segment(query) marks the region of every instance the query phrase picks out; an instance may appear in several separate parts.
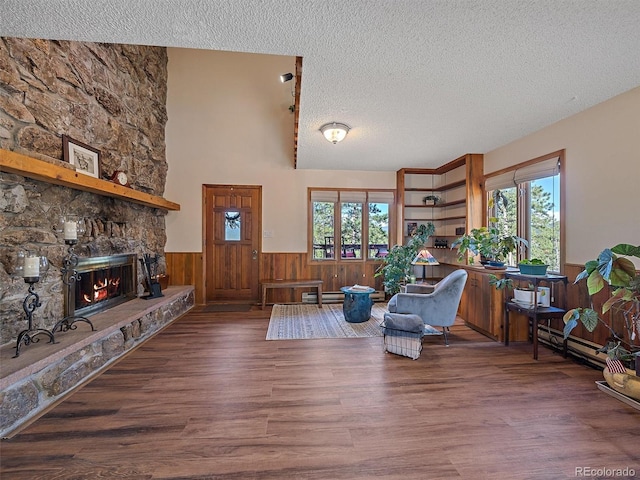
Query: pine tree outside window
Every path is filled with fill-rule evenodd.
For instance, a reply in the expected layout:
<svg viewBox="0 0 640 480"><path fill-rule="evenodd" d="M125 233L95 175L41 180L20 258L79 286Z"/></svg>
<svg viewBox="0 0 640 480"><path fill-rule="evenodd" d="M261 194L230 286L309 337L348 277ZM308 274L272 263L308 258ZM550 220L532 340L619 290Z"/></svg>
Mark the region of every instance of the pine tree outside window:
<svg viewBox="0 0 640 480"><path fill-rule="evenodd" d="M390 227L394 209L394 192L389 190L345 190L309 189L310 207L310 226L311 238L310 253L313 261L356 261L377 260L384 257L389 252L391 235Z"/></svg>
<svg viewBox="0 0 640 480"><path fill-rule="evenodd" d="M522 246L517 255L509 259L508 264L515 265L519 260L537 258L549 265L549 271L561 272L561 240L561 163L565 153L562 151L518 165L497 175L488 175L485 184L489 208L487 224L496 227L501 233L518 235L528 241L529 247Z"/></svg>

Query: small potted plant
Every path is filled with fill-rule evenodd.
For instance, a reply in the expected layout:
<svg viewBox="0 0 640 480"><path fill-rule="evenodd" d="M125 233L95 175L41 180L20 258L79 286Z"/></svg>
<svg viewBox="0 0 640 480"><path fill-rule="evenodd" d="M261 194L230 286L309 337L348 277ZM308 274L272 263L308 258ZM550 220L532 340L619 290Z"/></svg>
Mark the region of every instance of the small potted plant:
<svg viewBox="0 0 640 480"><path fill-rule="evenodd" d="M603 374L607 383L612 389L640 401L640 347L637 336L640 331L640 278L633 263L628 257L640 258L640 247L627 244L619 244L612 248L603 250L596 259L586 263L585 268L576 278L575 283L587 279L588 294L592 297L606 287L610 288L611 294L602 307L602 313L612 312L621 316L625 332L617 331L611 325L600 318L597 311L592 308L573 308L564 315L564 339L568 338L572 330L580 323L590 332L593 332L598 324L604 325L610 335L605 345L595 351L607 354L607 365L604 369Z"/></svg>
<svg viewBox="0 0 640 480"><path fill-rule="evenodd" d="M436 195L426 195L423 199L423 203L426 205L436 205L440 202L440 198Z"/></svg>
<svg viewBox="0 0 640 480"><path fill-rule="evenodd" d="M521 260L518 264L519 269L521 274L530 275L538 275L542 276L546 275L548 264L546 264L540 259L535 258L533 259L527 259Z"/></svg>
<svg viewBox="0 0 640 480"><path fill-rule="evenodd" d="M514 296L513 301L522 305L531 307L536 303L535 288L531 283L526 286L520 286L513 289Z"/></svg>
<svg viewBox="0 0 640 480"><path fill-rule="evenodd" d="M538 286L537 293L535 293L535 286L529 283L525 286L519 285L514 285L513 279L509 278L498 278L494 275L490 275L489 283L497 289L499 290L506 289L513 291L513 296L512 301L526 307L531 308L537 302L538 306L545 307L550 307L550 288Z"/></svg>

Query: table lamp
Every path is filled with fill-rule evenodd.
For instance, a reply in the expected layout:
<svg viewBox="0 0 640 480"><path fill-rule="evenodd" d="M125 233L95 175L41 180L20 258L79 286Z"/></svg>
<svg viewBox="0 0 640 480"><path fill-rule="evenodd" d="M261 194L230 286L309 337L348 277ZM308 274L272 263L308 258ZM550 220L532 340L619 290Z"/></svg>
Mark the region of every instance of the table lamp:
<svg viewBox="0 0 640 480"><path fill-rule="evenodd" d="M422 280L424 281L426 277L426 266L436 266L440 264L435 257L425 248L423 248L412 261L411 264L421 266L423 267Z"/></svg>

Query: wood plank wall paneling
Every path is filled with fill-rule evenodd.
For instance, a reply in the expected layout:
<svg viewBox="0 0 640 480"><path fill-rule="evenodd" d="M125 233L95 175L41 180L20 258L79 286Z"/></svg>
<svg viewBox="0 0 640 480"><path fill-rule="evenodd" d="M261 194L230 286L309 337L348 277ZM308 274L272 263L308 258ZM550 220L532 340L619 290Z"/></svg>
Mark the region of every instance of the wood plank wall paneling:
<svg viewBox="0 0 640 480"><path fill-rule="evenodd" d="M306 279L311 278L323 280L323 291L328 292L336 292L343 286L357 284L373 286L377 290L383 290L382 277L373 278L380 262L363 262L308 264L306 253L263 253L261 257L260 272L260 279ZM203 254L199 252L165 252L169 285L195 285L195 300L197 305L204 305L206 301L203 273ZM279 289L269 290L268 303L280 302L284 303L301 302L303 292L315 292L315 289L307 288L297 289Z"/></svg>
<svg viewBox="0 0 640 480"><path fill-rule="evenodd" d="M195 303L198 305L206 304L205 297L203 271L203 254L200 252L165 252L165 256L170 285L191 285L195 286Z"/></svg>
<svg viewBox="0 0 640 480"><path fill-rule="evenodd" d="M287 279L323 279L323 292L337 292L343 286L357 284L373 286L377 291L383 289L381 277L374 278L375 272L379 266L379 262L367 262L317 263L310 264L307 259L307 253L262 253L261 258L261 279L274 279L278 278ZM297 289L281 289L269 290L267 303L279 302L301 302L303 292L315 292L315 289L305 288Z"/></svg>
<svg viewBox="0 0 640 480"><path fill-rule="evenodd" d="M383 291L382 278L374 276L379 264L375 262L331 263L308 263L306 253L262 253L261 258L261 278L282 278L291 279L318 278L324 280L323 291L328 292L337 292L343 286L357 284L373 286L376 290ZM203 256L201 252L165 252L169 285L194 285L196 305L206 304L203 274ZM583 269L583 265L565 264L565 273L569 280L567 291L567 308L591 306L585 282L574 284L575 278ZM298 289L277 289L269 291L268 303L280 302L284 303L301 302L303 292L315 292L315 289L302 288ZM589 332L582 326L577 326L572 335L601 345L607 342L608 332L603 326L598 326L593 333ZM594 308L600 312L602 304L609 296L604 290L595 299ZM562 331L564 325L561 319L551 321L551 327ZM619 316L614 319L615 328L622 329L622 320ZM561 305L562 299L560 293L562 289L558 288L556 292L557 300ZM611 314L606 314L600 317L611 322Z"/></svg>
<svg viewBox="0 0 640 480"><path fill-rule="evenodd" d="M586 307L591 307L587 288L586 281L581 281L577 284L573 283L577 275L584 270L584 265L569 264L565 264L565 273L569 280L569 285L567 290L568 296L567 308ZM610 288L605 288L593 298L593 307L599 314L600 318L613 325L613 327L620 336L626 331L622 315L609 312L606 314L602 314L602 305L610 297ZM587 340L591 341L599 345L605 344L609 336L609 332L603 325L598 325L594 332L589 332L581 324L573 330L572 335ZM558 324L555 328L562 330L563 325ZM636 339L636 343L640 345L640 339Z"/></svg>

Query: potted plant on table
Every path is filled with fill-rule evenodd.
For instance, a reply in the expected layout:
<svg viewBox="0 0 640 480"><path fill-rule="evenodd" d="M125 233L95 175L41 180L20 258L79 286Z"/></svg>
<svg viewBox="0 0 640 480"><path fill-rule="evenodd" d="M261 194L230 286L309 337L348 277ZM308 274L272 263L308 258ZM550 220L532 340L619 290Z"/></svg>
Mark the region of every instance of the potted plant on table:
<svg viewBox="0 0 640 480"><path fill-rule="evenodd" d="M391 295L399 292L401 285L407 282L409 278L413 273L413 267L412 262L422 247L426 244L428 237L434 233L436 227L431 223L419 225L414 233L405 245L394 245L383 259L382 263L375 273L376 277L383 275L383 284L387 293Z"/></svg>
<svg viewBox="0 0 640 480"><path fill-rule="evenodd" d="M511 253L515 253L519 244L527 245L527 241L524 239L515 235L501 235L496 227L482 227L473 229L469 233L464 235L457 239L451 244L451 248L458 248L458 261L464 261L471 252L474 256L480 255L490 267L503 267L507 258ZM469 264L474 264L474 257L469 257Z"/></svg>
<svg viewBox="0 0 640 480"><path fill-rule="evenodd" d="M607 365L603 372L607 384L616 391L640 401L640 345L637 338L640 333L640 278L633 263L628 257L640 258L640 247L627 244L619 244L612 248L603 250L596 259L586 263L585 268L576 278L575 283L586 279L589 294L591 298L606 287L610 287L612 293L602 306L602 314L609 312L621 315L624 331L618 331L610 324L601 319L593 308L573 308L564 315L564 339L568 338L572 330L580 323L591 333L599 323L611 334L605 345L596 351L607 354Z"/></svg>
<svg viewBox="0 0 640 480"><path fill-rule="evenodd" d="M537 293L534 285L530 283L524 286L520 284L515 285L512 278L499 278L494 275L490 275L489 284L499 290L506 289L514 293L511 301L531 309L536 304L541 307L550 307L550 288L538 286Z"/></svg>
<svg viewBox="0 0 640 480"><path fill-rule="evenodd" d="M544 263L542 260L535 258L533 259L524 259L519 262L518 265L520 273L527 275L546 275L547 269L549 265Z"/></svg>

